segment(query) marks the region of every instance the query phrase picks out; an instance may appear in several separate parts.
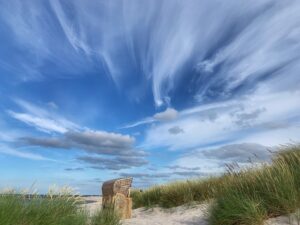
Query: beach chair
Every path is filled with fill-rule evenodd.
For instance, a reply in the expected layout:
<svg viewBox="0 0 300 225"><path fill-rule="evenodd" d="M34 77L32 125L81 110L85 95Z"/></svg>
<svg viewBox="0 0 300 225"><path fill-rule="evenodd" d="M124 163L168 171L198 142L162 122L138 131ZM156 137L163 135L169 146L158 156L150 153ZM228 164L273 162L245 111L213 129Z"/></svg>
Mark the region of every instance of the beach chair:
<svg viewBox="0 0 300 225"><path fill-rule="evenodd" d="M130 197L130 190L132 183L133 178L118 178L120 179L115 179L104 182L102 186L102 204L103 208L112 207L117 211L122 219L127 219L131 218L132 208L132 200Z"/></svg>

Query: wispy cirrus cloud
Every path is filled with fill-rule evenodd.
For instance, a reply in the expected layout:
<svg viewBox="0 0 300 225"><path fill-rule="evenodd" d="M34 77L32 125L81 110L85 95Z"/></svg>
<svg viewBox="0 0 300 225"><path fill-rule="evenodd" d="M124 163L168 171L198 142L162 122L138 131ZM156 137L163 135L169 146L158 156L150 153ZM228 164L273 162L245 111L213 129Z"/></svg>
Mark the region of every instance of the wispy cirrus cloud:
<svg viewBox="0 0 300 225"><path fill-rule="evenodd" d="M136 122L120 127L123 129L136 127L142 125L149 124L157 122L165 122L175 120L178 116L178 112L176 109L168 107L164 111L156 113L151 117L146 118Z"/></svg>
<svg viewBox="0 0 300 225"><path fill-rule="evenodd" d="M145 159L146 153L142 150L135 147L135 138L129 135L99 130L92 130L86 127L82 127L62 117L56 113L52 113L43 108L23 100L19 99L14 101L26 112L16 113L12 111L8 111L8 114L12 117L49 135L46 136L40 136L28 135L20 137L14 141L19 145L24 146L63 149L76 149L83 150L90 155L77 157L79 161L91 164L93 168L111 169L116 170L140 166L147 164ZM105 157L101 157L98 155L105 155ZM16 154L19 152L11 152Z"/></svg>
<svg viewBox="0 0 300 225"><path fill-rule="evenodd" d="M12 111L8 111L9 115L14 118L23 122L30 126L33 126L39 130L46 132L56 132L63 133L67 131L67 129L63 126L56 122L56 120L51 119L47 118L43 118L30 115L31 114L21 113L17 113Z"/></svg>
<svg viewBox="0 0 300 225"><path fill-rule="evenodd" d="M221 147L204 149L206 148L195 149L187 153L183 153L178 159L174 161L170 167L175 170L178 168L186 168L181 172L188 174L188 172L202 172L206 176L219 175L225 172L228 165L235 165L237 169L243 168L248 166L252 166L255 164L265 162L263 163L270 162L274 152L278 151L278 147L273 147L273 148L258 144L252 143L242 143L238 144L225 145Z"/></svg>
<svg viewBox="0 0 300 225"><path fill-rule="evenodd" d="M148 80L152 82L152 90L156 106L168 105L177 88L181 86L180 80L187 77L185 67L195 68L194 75L189 75L191 83L185 83L195 96L198 101L205 101L216 97L221 99L229 98L237 93L248 93L257 87L258 82L277 77L282 80L287 73L290 79L298 79L296 67L299 63L299 10L300 4L296 1L289 4L272 0L237 3L233 1L200 1L190 0L183 2L174 1L126 2L118 4L102 2L93 2L79 1L68 3L58 0L43 4L38 1L34 1L22 3L14 2L1 2L1 20L6 23L13 35L18 40L20 49L31 49L31 55L39 55L21 63L19 61L9 62L0 56L3 64L21 65L21 69L28 71L29 76L43 76L39 70L46 61L50 61L67 74L76 75L100 63L109 74L121 90L127 79L134 79L137 73L142 83Z"/></svg>
<svg viewBox="0 0 300 225"><path fill-rule="evenodd" d="M287 143L293 140L299 140L300 137L296 131L300 129L299 110L300 110L298 102L300 95L299 91L287 91L276 93L261 93L259 90L257 93L231 101L199 106L179 112L179 116L176 120L160 124L150 127L146 133L144 147L158 147L164 146L173 149L182 149L211 146L220 146L225 144L241 142L254 142L268 146L273 146L279 144ZM175 127L179 128L175 130L177 135L169 131ZM182 129L185 132L177 132Z"/></svg>
<svg viewBox="0 0 300 225"><path fill-rule="evenodd" d="M17 150L11 147L0 144L0 154L3 154L26 159L40 161L56 161L51 159L50 159L41 155L22 150Z"/></svg>
<svg viewBox="0 0 300 225"><path fill-rule="evenodd" d="M47 111L40 107L26 101L20 99L16 99L15 101L19 107L24 111L22 112L16 112L11 110L7 110L7 113L12 117L20 121L25 123L30 126L34 127L39 130L48 133L55 132L60 133L64 133L68 131L69 130L75 130L80 129L78 125L54 113Z"/></svg>

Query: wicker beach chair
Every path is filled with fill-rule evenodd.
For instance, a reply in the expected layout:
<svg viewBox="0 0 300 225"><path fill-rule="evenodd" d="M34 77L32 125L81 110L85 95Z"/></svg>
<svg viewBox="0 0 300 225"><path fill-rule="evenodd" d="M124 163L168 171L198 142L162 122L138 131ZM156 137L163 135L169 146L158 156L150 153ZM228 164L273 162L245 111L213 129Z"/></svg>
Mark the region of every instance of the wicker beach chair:
<svg viewBox="0 0 300 225"><path fill-rule="evenodd" d="M133 178L118 178L120 179L115 179L104 182L102 186L102 204L103 208L110 207L114 207L114 208L119 214L122 219L127 219L131 218L132 208L132 200L130 197L130 190L132 183Z"/></svg>

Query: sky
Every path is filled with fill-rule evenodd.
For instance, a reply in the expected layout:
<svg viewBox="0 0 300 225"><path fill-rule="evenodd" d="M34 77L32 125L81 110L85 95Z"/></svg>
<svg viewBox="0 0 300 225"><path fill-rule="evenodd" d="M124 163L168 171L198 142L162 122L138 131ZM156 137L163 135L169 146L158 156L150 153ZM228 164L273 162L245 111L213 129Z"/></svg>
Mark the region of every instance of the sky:
<svg viewBox="0 0 300 225"><path fill-rule="evenodd" d="M141 188L172 181L219 175L225 171L228 164L246 166L252 163L268 162L279 146L300 142L300 1L257 0L253 1L217 0L152 0L113 0L76 1L48 0L8 1L0 0L0 188L12 188L24 189L34 187L44 194L51 185L69 185L82 194L99 194L102 181L120 177L134 177L133 187Z"/></svg>

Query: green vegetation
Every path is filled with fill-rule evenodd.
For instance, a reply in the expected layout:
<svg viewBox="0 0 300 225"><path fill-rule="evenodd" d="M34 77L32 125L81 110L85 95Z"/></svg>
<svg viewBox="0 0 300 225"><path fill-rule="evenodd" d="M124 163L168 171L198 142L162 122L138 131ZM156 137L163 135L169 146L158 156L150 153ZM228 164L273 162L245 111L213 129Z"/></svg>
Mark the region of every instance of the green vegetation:
<svg viewBox="0 0 300 225"><path fill-rule="evenodd" d="M121 225L120 219L116 212L114 211L113 207L108 207L110 208L105 208L101 210L98 211L92 218L92 220L91 225Z"/></svg>
<svg viewBox="0 0 300 225"><path fill-rule="evenodd" d="M66 188L57 191L50 190L48 196L41 197L40 195L34 194L29 195L22 193L17 193L14 191L5 192L0 194L0 217L1 225L119 225L120 221L113 209L106 209L100 211L91 217L88 216L88 214L81 205L83 203L80 197L71 194L70 189Z"/></svg>
<svg viewBox="0 0 300 225"><path fill-rule="evenodd" d="M209 212L209 221L211 225L234 225L238 224L247 225L260 225L265 219L276 216L288 214L293 212L300 207L300 146L289 146L274 155L273 160L271 164L265 164L251 168L240 170L236 172L232 170L220 177L201 180L178 182L160 186L153 187L142 192L134 191L133 196L134 207L152 207L157 205L163 207L172 207L195 202L201 202L213 199L213 203Z"/></svg>
<svg viewBox="0 0 300 225"><path fill-rule="evenodd" d="M230 170L222 176L218 177L213 177L202 180L197 180L171 183L166 185L156 186L143 191L133 191L132 193L134 208L143 206L148 207L159 206L168 208L191 203L212 200L211 206L209 210L209 223L212 225L261 225L265 219L276 216L289 214L294 212L300 208L300 146L291 146L283 149L274 155L272 163L268 164L263 164L246 169L241 169L238 171ZM17 193L13 191L7 192L0 194L0 217L1 225L120 225L120 219L112 207L98 211L95 215L89 216L81 205L82 202L79 196L72 195L69 189L63 189L59 191L50 191L48 195L43 197L36 194L30 195Z"/></svg>
<svg viewBox="0 0 300 225"><path fill-rule="evenodd" d="M202 202L214 198L219 195L226 184L226 176L223 177L213 177L205 179L197 180L192 180L176 182L165 185L152 187L146 190L141 191L133 190L131 194L133 201L133 208L145 207L149 207L160 206L165 208L169 208L191 203L194 202Z"/></svg>
<svg viewBox="0 0 300 225"><path fill-rule="evenodd" d="M210 220L211 224L222 224L226 225L235 224L261 224L261 220L271 217L288 214L293 212L300 207L300 185L299 181L300 175L300 147L290 147L276 154L271 165L264 165L260 168L232 173L228 180L230 184L224 190L220 196L216 200L214 205L212 206Z"/></svg>

